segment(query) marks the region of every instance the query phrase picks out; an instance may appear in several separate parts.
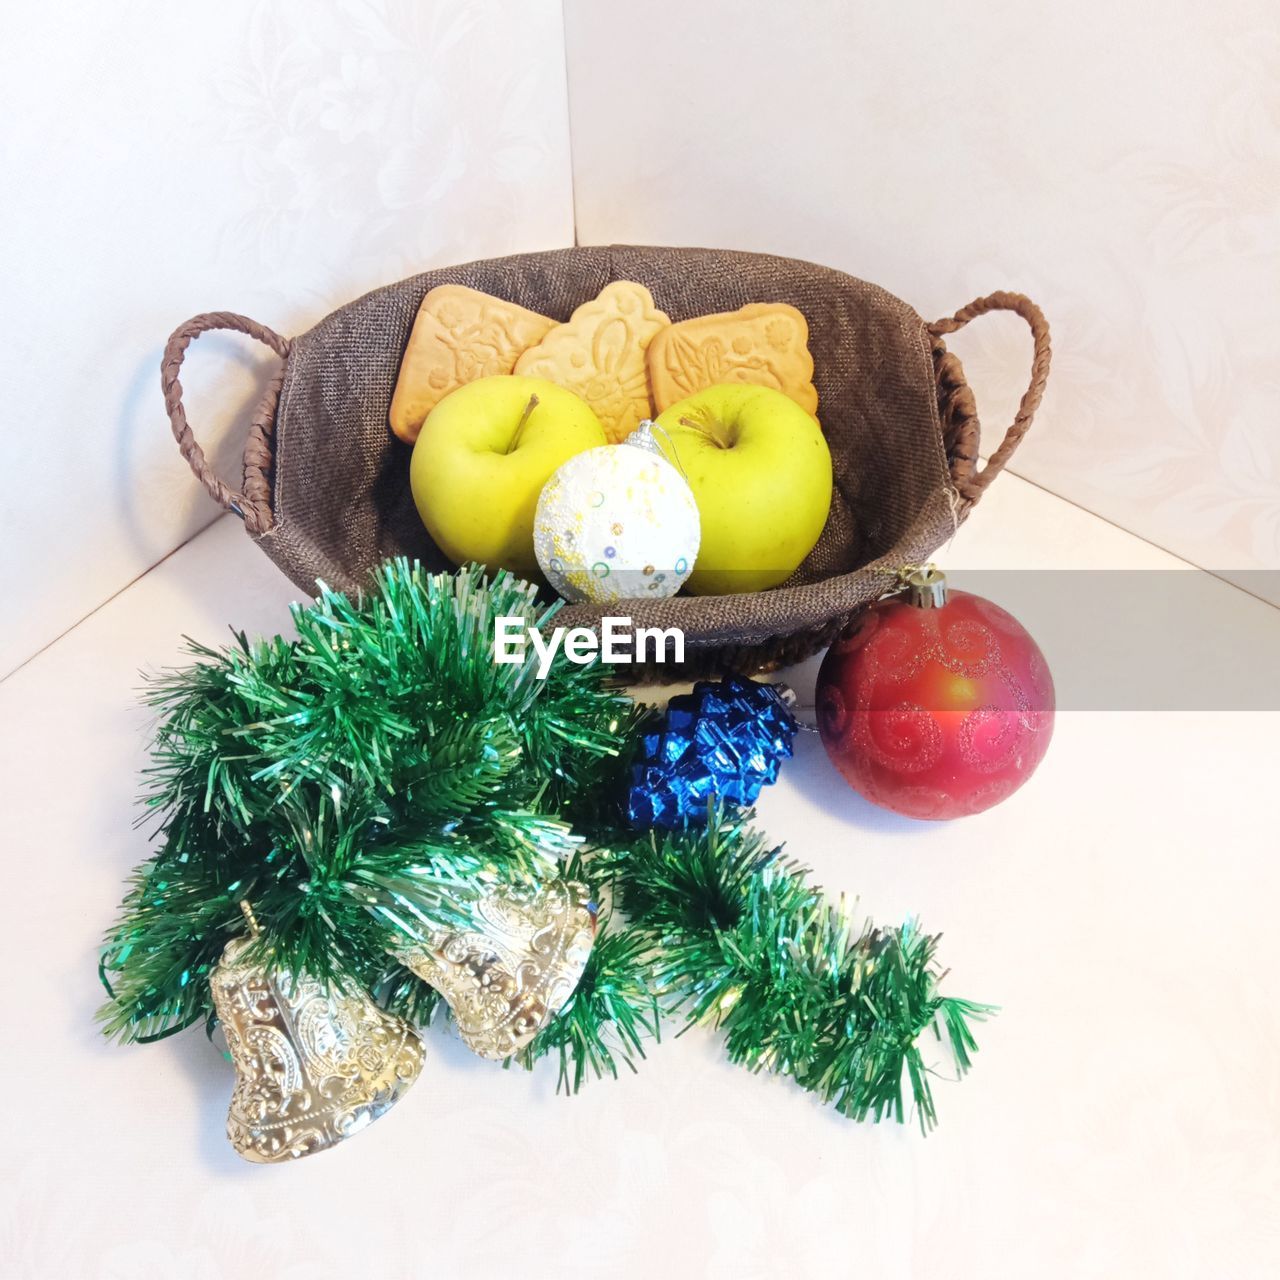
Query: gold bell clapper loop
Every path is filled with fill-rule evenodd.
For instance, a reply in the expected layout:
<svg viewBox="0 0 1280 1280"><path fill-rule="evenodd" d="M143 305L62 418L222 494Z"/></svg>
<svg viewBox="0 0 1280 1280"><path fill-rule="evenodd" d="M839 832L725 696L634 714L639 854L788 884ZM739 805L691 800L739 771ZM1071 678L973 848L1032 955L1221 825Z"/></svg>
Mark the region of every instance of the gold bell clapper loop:
<svg viewBox="0 0 1280 1280"><path fill-rule="evenodd" d="M227 1121L227 1134L237 1153L256 1163L284 1162L333 1147L378 1119L409 1089L420 1073L423 1057L422 1040L407 1022L378 1008L366 994L354 988L329 986L306 975L293 976L255 958L244 958L259 930L247 902L242 904L251 934L230 941L210 977L213 1001L237 1075Z"/></svg>
<svg viewBox="0 0 1280 1280"><path fill-rule="evenodd" d="M586 886L573 881L555 880L535 887L501 886L484 895L472 906L473 924L463 929L438 929L396 955L402 963L441 994L449 1006L464 1043L482 1058L502 1060L524 1048L561 1010L579 984L594 942L597 909Z"/></svg>

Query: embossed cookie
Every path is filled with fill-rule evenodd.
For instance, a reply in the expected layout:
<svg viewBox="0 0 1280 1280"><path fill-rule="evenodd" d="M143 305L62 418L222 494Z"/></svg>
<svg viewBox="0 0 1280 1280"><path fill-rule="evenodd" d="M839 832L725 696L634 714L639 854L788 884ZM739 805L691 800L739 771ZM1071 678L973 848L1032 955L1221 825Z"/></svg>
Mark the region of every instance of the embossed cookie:
<svg viewBox="0 0 1280 1280"><path fill-rule="evenodd" d="M425 418L438 401L455 388L482 377L511 373L520 354L540 341L557 322L514 304L464 286L447 284L430 290L421 303L402 362L389 413L389 423L394 434L410 444L416 439Z"/></svg>
<svg viewBox="0 0 1280 1280"><path fill-rule="evenodd" d="M812 381L814 363L807 346L808 328L804 315L794 307L779 303L751 303L733 312L712 314L676 323L658 333L649 345L647 357L650 385L658 412L690 394L716 384L734 382L766 385L783 392L812 414L817 414L818 396Z"/></svg>
<svg viewBox="0 0 1280 1280"><path fill-rule="evenodd" d="M595 299L578 307L568 322L554 327L536 346L522 354L514 367L517 374L543 377L577 393L587 401L600 420L611 443L622 441L643 419L653 416L644 355L654 336L670 326L669 316L657 309L647 288L630 280L608 284Z"/></svg>

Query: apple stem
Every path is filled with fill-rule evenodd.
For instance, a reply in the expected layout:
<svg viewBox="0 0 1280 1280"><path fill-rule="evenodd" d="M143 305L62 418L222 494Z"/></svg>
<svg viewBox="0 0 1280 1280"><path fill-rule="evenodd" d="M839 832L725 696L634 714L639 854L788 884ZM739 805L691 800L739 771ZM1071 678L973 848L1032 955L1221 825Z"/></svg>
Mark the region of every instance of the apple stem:
<svg viewBox="0 0 1280 1280"><path fill-rule="evenodd" d="M525 407L514 434L506 452L511 453L517 446L521 435L533 411L539 404L538 396L534 393L530 395L529 400Z"/></svg>
<svg viewBox="0 0 1280 1280"><path fill-rule="evenodd" d="M713 430L705 423L682 416L678 419L679 423L697 432L715 444L719 448L724 450L727 446L718 433Z"/></svg>

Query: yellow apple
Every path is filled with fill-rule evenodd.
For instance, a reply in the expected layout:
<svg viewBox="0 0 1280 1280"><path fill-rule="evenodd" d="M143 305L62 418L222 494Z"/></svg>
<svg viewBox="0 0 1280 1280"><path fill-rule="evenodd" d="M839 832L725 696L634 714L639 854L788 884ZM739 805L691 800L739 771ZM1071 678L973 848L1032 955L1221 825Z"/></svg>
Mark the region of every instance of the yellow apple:
<svg viewBox="0 0 1280 1280"><path fill-rule="evenodd" d="M455 563L482 562L492 571L505 567L527 579L538 578L533 542L533 523L540 491L558 466L579 453L608 443L603 427L590 407L574 393L543 379L500 374L464 384L439 401L428 416L414 446L410 468L411 489L417 510L436 545Z"/></svg>
<svg viewBox="0 0 1280 1280"><path fill-rule="evenodd" d="M701 547L686 589L695 594L725 594L763 590L780 584L792 574L816 544L827 519L832 497L832 465L829 449L816 420L784 393L765 386L734 383L711 386L668 407L656 421L663 431L655 433L668 457L682 469L693 491L701 517Z"/></svg>

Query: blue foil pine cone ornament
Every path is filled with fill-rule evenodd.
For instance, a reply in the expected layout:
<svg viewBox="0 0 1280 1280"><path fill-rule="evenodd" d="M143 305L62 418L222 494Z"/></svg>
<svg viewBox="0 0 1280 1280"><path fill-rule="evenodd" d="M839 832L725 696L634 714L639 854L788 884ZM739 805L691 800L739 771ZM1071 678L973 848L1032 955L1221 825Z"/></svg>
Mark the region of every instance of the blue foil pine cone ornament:
<svg viewBox="0 0 1280 1280"><path fill-rule="evenodd" d="M687 822L705 822L711 797L742 806L752 806L764 784L775 781L782 759L793 755L793 741L798 725L789 707L794 695L784 686L766 685L735 675L718 682L698 681L691 693L671 698L659 729L641 736L641 755L633 766L628 801L628 820L635 829L672 827Z"/></svg>

